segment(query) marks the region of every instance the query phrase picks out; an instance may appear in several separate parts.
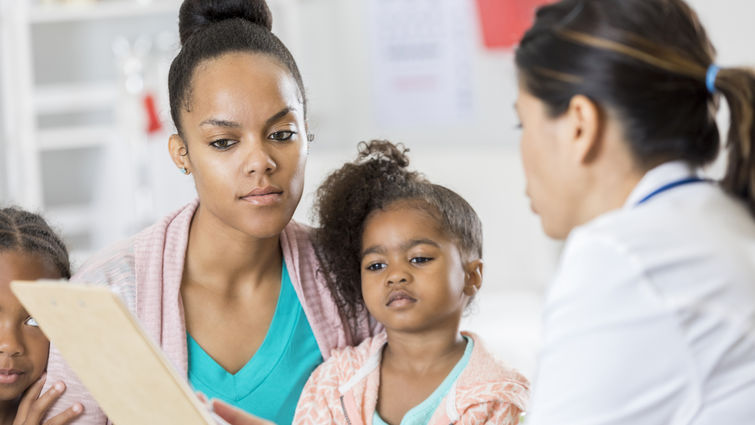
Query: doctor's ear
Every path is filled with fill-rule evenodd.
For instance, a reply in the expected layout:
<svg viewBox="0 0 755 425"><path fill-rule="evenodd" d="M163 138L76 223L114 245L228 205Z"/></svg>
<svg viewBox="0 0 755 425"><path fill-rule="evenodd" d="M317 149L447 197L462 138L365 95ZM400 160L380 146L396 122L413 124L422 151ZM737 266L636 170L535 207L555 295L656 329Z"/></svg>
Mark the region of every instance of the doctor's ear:
<svg viewBox="0 0 755 425"><path fill-rule="evenodd" d="M482 285L483 267L483 262L481 258L467 262L464 267L465 271L465 279L464 294L471 297L475 295Z"/></svg>
<svg viewBox="0 0 755 425"><path fill-rule="evenodd" d="M568 143L571 148L572 158L580 163L588 163L592 161L599 152L601 147L601 135L603 124L604 115L598 105L591 99L583 95L575 95L570 101L568 108L565 114L566 120L563 121L563 125L568 126L560 133L569 138Z"/></svg>
<svg viewBox="0 0 755 425"><path fill-rule="evenodd" d="M174 163L182 173L187 175L191 172L190 163L188 156L188 150L184 141L179 134L172 134L169 138L169 142L168 146L170 155Z"/></svg>

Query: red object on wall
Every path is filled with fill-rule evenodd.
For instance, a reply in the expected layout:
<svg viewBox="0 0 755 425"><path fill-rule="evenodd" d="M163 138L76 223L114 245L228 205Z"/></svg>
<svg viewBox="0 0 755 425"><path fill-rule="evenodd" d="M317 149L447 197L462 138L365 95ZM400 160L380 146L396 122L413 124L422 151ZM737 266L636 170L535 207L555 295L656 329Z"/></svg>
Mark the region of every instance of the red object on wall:
<svg viewBox="0 0 755 425"><path fill-rule="evenodd" d="M150 134L156 133L162 129L162 125L160 121L156 106L154 97L149 93L145 95L143 100L146 114L147 116L147 133Z"/></svg>
<svg viewBox="0 0 755 425"><path fill-rule="evenodd" d="M483 36L484 45L489 48L508 48L516 46L526 31L534 21L534 14L537 7L554 2L554 0L476 0Z"/></svg>

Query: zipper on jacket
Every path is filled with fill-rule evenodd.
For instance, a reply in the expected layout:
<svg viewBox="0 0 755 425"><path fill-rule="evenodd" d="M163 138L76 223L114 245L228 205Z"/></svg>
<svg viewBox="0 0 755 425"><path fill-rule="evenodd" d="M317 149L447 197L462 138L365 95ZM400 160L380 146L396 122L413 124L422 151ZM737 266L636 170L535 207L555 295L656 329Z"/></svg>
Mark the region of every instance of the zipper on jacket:
<svg viewBox="0 0 755 425"><path fill-rule="evenodd" d="M347 411L345 406L344 397L342 394L340 397L340 402L346 421L348 425L351 425L351 422L348 416Z"/></svg>

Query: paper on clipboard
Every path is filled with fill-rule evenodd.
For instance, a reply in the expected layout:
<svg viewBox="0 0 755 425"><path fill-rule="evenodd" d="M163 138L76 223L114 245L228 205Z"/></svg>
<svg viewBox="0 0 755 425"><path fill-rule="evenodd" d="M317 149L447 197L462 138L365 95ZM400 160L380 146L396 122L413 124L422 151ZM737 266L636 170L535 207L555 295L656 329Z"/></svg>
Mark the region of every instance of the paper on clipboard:
<svg viewBox="0 0 755 425"><path fill-rule="evenodd" d="M12 291L60 352L112 422L121 425L167 424L200 425L223 423L221 419L211 414L195 396L187 383L170 365L161 351L145 333L118 296L106 287L63 283L56 281L31 282L15 281L11 285Z"/></svg>

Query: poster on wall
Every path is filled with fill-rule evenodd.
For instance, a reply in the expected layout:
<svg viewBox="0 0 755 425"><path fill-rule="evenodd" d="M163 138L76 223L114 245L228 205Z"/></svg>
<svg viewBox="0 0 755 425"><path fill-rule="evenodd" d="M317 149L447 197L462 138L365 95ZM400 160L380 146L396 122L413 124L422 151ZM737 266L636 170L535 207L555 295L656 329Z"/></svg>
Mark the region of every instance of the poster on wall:
<svg viewBox="0 0 755 425"><path fill-rule="evenodd" d="M369 0L369 12L371 47L371 70L376 114L379 125L386 127L407 126L421 124L452 124L466 121L472 116L474 103L473 70L476 25L474 19L473 3L459 0Z"/></svg>

